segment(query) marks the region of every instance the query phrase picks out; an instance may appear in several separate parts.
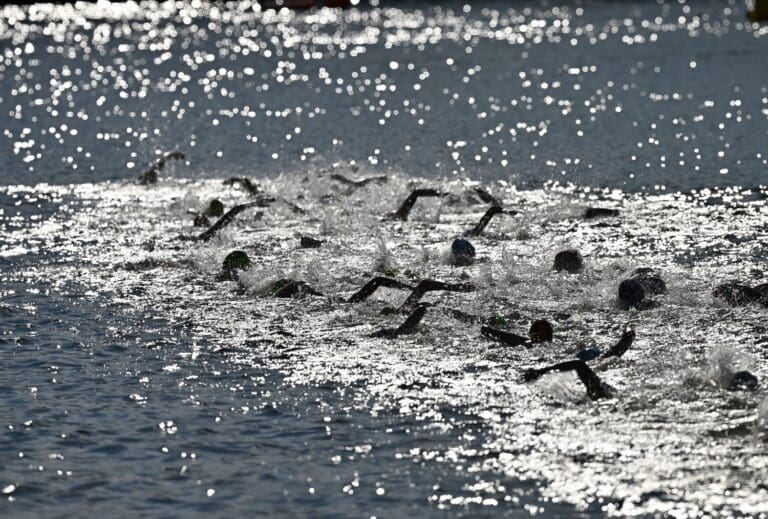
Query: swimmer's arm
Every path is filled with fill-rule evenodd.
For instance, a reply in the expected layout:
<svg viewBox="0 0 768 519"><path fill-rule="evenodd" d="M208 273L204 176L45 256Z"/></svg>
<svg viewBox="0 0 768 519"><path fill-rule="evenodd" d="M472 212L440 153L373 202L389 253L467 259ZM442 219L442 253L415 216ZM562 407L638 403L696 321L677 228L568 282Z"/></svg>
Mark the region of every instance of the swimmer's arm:
<svg viewBox="0 0 768 519"><path fill-rule="evenodd" d="M401 307L401 309L406 309L414 307L425 293L431 291L442 291L465 292L475 291L475 286L467 283L459 284L451 284L429 279L420 281L411 294L406 300Z"/></svg>
<svg viewBox="0 0 768 519"><path fill-rule="evenodd" d="M349 298L347 302L352 303L362 302L372 295L379 287L383 287L407 290L413 290L412 286L394 279L385 277L375 277L362 286L358 291Z"/></svg>
<svg viewBox="0 0 768 519"><path fill-rule="evenodd" d="M408 219L409 214L412 208L419 197L433 197L444 196L440 192L434 189L416 189L406 198L398 209L394 214L393 217L404 221Z"/></svg>
<svg viewBox="0 0 768 519"><path fill-rule="evenodd" d="M599 378L589 366L584 362L580 360L574 360L556 364L542 368L536 369L529 369L524 372L523 377L526 382L536 380L545 374L554 371L576 371L579 378L586 388L589 398L593 400L609 396L604 389Z"/></svg>
<svg viewBox="0 0 768 519"><path fill-rule="evenodd" d="M479 236L482 234L492 218L497 214L506 214L513 215L518 213L515 211L505 211L501 206L493 205L486 211L481 219L475 227L469 230L464 233L465 236Z"/></svg>
<svg viewBox="0 0 768 519"><path fill-rule="evenodd" d="M198 239L202 241L207 241L213 237L223 228L231 223L238 214L250 208L258 205L258 202L252 202L235 206L225 214L214 224L207 230L199 235Z"/></svg>

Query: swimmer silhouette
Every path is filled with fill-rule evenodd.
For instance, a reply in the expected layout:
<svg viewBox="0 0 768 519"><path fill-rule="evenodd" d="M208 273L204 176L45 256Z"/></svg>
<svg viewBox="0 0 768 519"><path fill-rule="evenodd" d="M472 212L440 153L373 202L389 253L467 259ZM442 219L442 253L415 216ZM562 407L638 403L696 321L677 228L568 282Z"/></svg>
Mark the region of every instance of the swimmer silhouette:
<svg viewBox="0 0 768 519"><path fill-rule="evenodd" d="M471 284L452 284L428 279L420 281L409 296L401 306L399 310L410 310L414 308L426 292L434 291L470 292L475 290L475 286Z"/></svg>
<svg viewBox="0 0 768 519"><path fill-rule="evenodd" d="M207 241L214 237L219 231L231 223L238 214L253 207L264 207L264 201L258 201L237 205L231 209L225 214L214 224L210 228L199 235L198 240L203 241Z"/></svg>
<svg viewBox="0 0 768 519"><path fill-rule="evenodd" d="M406 319L402 325L395 329L389 328L384 328L371 334L370 337L391 338L396 338L402 335L411 334L416 332L421 321L425 314L429 305L424 303L417 306Z"/></svg>
<svg viewBox="0 0 768 519"><path fill-rule="evenodd" d="M222 217L224 210L224 206L220 200L214 198L209 204L205 211L202 213L204 216L217 217Z"/></svg>
<svg viewBox="0 0 768 519"><path fill-rule="evenodd" d="M503 214L514 215L518 212L505 210L500 205L492 205L485 213L477 224L471 229L464 232L464 236L480 236L483 232L492 218L498 214Z"/></svg>
<svg viewBox="0 0 768 519"><path fill-rule="evenodd" d="M138 177L138 180L141 185L147 185L156 183L158 180L158 174L164 167L167 161L172 159L177 160L183 160L187 157L181 152L177 150L168 153L158 159L153 166Z"/></svg>
<svg viewBox="0 0 768 519"><path fill-rule="evenodd" d="M575 371L580 380L586 388L588 397L593 400L611 397L611 391L609 387L603 383L590 367L584 361L578 360L572 360L537 369L527 369L523 374L524 381L528 382L537 380L544 375L553 371L558 371L562 372L569 371Z"/></svg>
<svg viewBox="0 0 768 519"><path fill-rule="evenodd" d="M235 250L228 254L223 261L221 272L216 276L216 281L239 281L239 273L251 267L251 261L247 254L241 250Z"/></svg>
<svg viewBox="0 0 768 519"><path fill-rule="evenodd" d="M406 221L412 208L419 197L440 197L445 195L434 189L416 189L404 200L396 212L391 215L392 218L398 219Z"/></svg>
<svg viewBox="0 0 768 519"><path fill-rule="evenodd" d="M369 297L380 287L391 288L405 290L412 290L415 288L408 284L396 280L392 278L384 277L379 276L372 279L365 284L354 294L346 301L349 303L356 303L364 301Z"/></svg>
<svg viewBox="0 0 768 519"><path fill-rule="evenodd" d="M193 222L194 227L209 227L210 225L209 216L214 217L220 217L223 215L224 207L222 203L217 199L213 199L204 212L195 215Z"/></svg>
<svg viewBox="0 0 768 519"><path fill-rule="evenodd" d="M728 389L732 391L741 390L753 390L757 389L759 385L759 381L757 377L748 371L741 370L743 371L738 371L733 374L728 384Z"/></svg>
<svg viewBox="0 0 768 519"><path fill-rule="evenodd" d="M615 357L621 357L631 346L636 335L634 330L631 326L627 326L617 344L611 347L606 353L602 355L602 358Z"/></svg>
<svg viewBox="0 0 768 519"><path fill-rule="evenodd" d="M638 279L630 278L622 281L618 288L618 297L619 307L625 310L628 310L632 308L641 309L642 306L645 299L645 287Z"/></svg>
<svg viewBox="0 0 768 519"><path fill-rule="evenodd" d="M481 326L481 334L488 338L502 343L509 346L521 346L530 347L537 343L547 342L551 342L553 338L553 330L551 325L547 320L541 319L533 322L529 330L529 337L526 337L502 330L489 326Z"/></svg>
<svg viewBox="0 0 768 519"><path fill-rule="evenodd" d="M451 245L451 249L448 258L449 263L454 266L467 266L472 265L475 261L476 251L473 245L468 240L461 238L454 240Z"/></svg>

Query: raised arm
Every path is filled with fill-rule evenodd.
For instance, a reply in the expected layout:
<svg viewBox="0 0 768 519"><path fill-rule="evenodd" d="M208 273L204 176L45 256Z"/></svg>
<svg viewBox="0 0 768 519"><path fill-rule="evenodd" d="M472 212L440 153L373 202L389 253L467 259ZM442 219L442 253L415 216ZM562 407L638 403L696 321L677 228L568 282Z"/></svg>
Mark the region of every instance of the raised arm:
<svg viewBox="0 0 768 519"><path fill-rule="evenodd" d="M631 346L635 337L635 331L631 326L627 326L624 331L618 343L611 347L601 358L616 357L621 357Z"/></svg>
<svg viewBox="0 0 768 519"><path fill-rule="evenodd" d="M517 214L516 211L506 211L500 206L492 205L481 218L481 220L471 229L464 233L465 236L480 236L484 231L491 219L498 214L507 214L512 215Z"/></svg>
<svg viewBox="0 0 768 519"><path fill-rule="evenodd" d="M440 192L434 189L416 189L404 200L398 209L393 215L393 217L404 221L408 219L409 214L412 208L419 197L435 197L444 196Z"/></svg>
<svg viewBox="0 0 768 519"><path fill-rule="evenodd" d="M226 213L214 224L207 230L199 235L198 239L202 241L207 241L213 237L223 228L231 223L238 214L252 207L259 205L259 202L252 202L235 206Z"/></svg>

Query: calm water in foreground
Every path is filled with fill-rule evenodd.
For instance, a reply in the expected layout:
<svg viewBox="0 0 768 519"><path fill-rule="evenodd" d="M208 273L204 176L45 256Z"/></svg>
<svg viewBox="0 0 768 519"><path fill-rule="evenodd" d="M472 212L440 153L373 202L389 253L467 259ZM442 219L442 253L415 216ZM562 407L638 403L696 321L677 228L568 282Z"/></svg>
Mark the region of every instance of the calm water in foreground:
<svg viewBox="0 0 768 519"><path fill-rule="evenodd" d="M0 117L3 148L0 169L0 514L13 516L249 514L309 516L508 515L768 514L765 390L728 391L728 375L742 368L768 378L766 308L754 305L732 308L711 295L716 284L732 278L753 285L767 282L768 192L765 185L768 98L763 61L767 29L745 23L742 3L589 3L548 10L495 2L465 10L461 4L274 15L242 6L226 10L194 3L10 7L0 10ZM417 334L395 340L369 338L371 332L403 321L381 310L402 303L406 294L386 288L361 305L341 302L372 276L384 273L409 282L424 278L475 284L474 293L429 293L430 308ZM521 370L570 358L584 346L609 347L629 322L638 338L622 359L599 364L598 374L618 391L615 399L591 403L575 377L565 374L524 385ZM211 242L193 241L192 215L217 197L228 208L251 199L244 191L223 185L223 177L248 174L278 200L268 207L249 209ZM470 177L519 214L497 217L475 243L479 261L465 268L447 262L447 246L485 212ZM532 319L548 318L556 328L553 344L528 348L499 347L445 308L493 319L508 330L525 335ZM670 288L653 310L621 311L615 301L617 284L639 265L658 268ZM159 150L184 150L187 160L168 165L156 187L133 183ZM265 297L269 282L288 277L305 281L326 295L284 300ZM416 186L437 188L455 196L420 200L407 223L384 218ZM233 249L246 250L254 265L237 281L216 282L224 256ZM552 256L566 246L580 249L587 265L582 275L553 273ZM333 172L356 178L386 173L389 181L352 190L328 176ZM580 215L588 205L620 209L620 217L585 222ZM307 234L327 240L320 249L300 249L298 237Z"/></svg>

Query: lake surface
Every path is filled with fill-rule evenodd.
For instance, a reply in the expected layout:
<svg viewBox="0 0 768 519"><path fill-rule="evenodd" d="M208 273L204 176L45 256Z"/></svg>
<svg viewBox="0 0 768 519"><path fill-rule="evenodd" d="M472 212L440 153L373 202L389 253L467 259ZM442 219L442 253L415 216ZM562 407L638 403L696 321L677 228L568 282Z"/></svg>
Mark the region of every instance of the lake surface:
<svg viewBox="0 0 768 519"><path fill-rule="evenodd" d="M594 2L544 9L490 2L470 9L450 2L435 8L329 11L307 14L254 12L248 3L231 10L199 4L77 4L81 7L4 7L0 28L4 44L0 73L2 143L14 152L0 158L6 183L63 183L120 179L140 173L158 150L183 149L190 159L182 175L197 178L239 173L259 176L324 167L337 160L355 161L379 170L422 176L465 176L538 186L546 180L638 190L664 186L670 190L729 185L765 184L768 95L764 62L767 27L746 23L743 2Z"/></svg>
<svg viewBox="0 0 768 519"><path fill-rule="evenodd" d="M747 369L762 381L768 376L766 309L759 305L731 307L711 293L721 281L766 284L768 93L763 55L768 28L746 23L742 3L593 2L545 9L491 2L479 7L398 3L392 8L280 14L183 2L1 8L0 119L3 128L0 167L0 514L15 516L158 516L219 515L362 516L527 515L768 514L766 427L768 404L763 390L729 391L733 372ZM343 302L371 277L386 274L410 284L426 278L474 285L472 293L427 293L431 305L417 333L396 339L371 338L371 332L400 324L407 315L386 311L404 301L404 292L384 288L363 304ZM609 348L629 323L638 337L623 358L594 363L599 376L616 390L616 398L592 402L571 373L524 384L522 370L572 358L583 347ZM222 180L247 175L275 200L247 210L213 239L202 243L191 220L216 197L229 209L255 198ZM669 287L653 309L624 311L616 306L616 286L640 265L657 268ZM517 215L498 215L474 242L478 259L472 266L452 266L448 248L487 208L474 189L480 185ZM531 321L543 317L554 324L555 342L533 347L505 347L480 335L481 320L525 336ZM269 284L281 278L300 279L324 295L293 299L269 298ZM386 218L415 187L434 188L449 196L419 199L406 223ZM554 254L568 246L581 250L587 268L577 276L552 271ZM182 150L187 158L169 162L152 187L134 181L162 151ZM235 281L217 281L225 255L244 249L253 265ZM585 221L581 213L589 206L619 209L619 216ZM357 189L341 183L333 174L350 178L387 177ZM303 234L325 240L319 250L298 247Z"/></svg>

